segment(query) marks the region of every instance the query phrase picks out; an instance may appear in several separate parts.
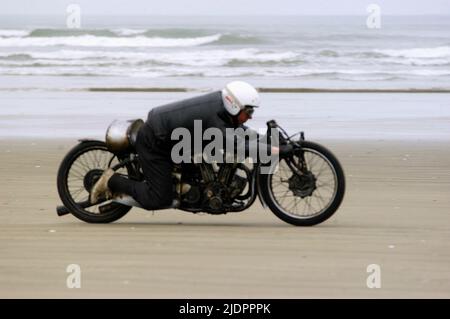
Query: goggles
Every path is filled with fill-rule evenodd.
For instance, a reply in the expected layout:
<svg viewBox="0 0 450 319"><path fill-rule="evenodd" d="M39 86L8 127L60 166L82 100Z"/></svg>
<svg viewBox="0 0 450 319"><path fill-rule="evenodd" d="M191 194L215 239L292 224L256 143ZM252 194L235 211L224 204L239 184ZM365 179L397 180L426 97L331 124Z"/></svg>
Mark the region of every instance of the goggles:
<svg viewBox="0 0 450 319"><path fill-rule="evenodd" d="M244 107L243 111L251 118L254 112L254 107L252 106L248 106L248 105Z"/></svg>

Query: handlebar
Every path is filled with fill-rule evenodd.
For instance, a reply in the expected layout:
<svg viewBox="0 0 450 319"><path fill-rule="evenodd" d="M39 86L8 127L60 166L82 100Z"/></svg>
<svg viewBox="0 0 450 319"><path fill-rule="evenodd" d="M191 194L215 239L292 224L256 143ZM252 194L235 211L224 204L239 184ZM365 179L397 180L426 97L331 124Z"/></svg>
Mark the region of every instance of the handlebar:
<svg viewBox="0 0 450 319"><path fill-rule="evenodd" d="M282 127L280 127L276 121L272 119L266 122L268 133L269 134L272 128L279 129L280 133L280 136L284 141L292 143L297 144L297 143L305 140L304 133L303 131L299 132L296 133L290 136L287 133ZM293 141L292 138L297 135L300 135L300 137L299 141Z"/></svg>

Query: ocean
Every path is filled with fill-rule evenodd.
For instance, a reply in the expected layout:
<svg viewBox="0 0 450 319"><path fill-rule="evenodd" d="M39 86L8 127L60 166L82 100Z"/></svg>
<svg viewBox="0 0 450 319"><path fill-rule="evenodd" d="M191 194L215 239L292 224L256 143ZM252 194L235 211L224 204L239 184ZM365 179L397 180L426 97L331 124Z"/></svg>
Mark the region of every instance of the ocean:
<svg viewBox="0 0 450 319"><path fill-rule="evenodd" d="M152 107L222 88L226 82L237 79L245 80L260 88L317 88L317 93L261 93L262 105L249 125L256 129L264 129L266 120L275 119L292 134L303 129L308 139L317 140L342 139L450 140L450 116L449 93L432 93L439 90L450 90L450 18L445 16L382 17L381 29L367 29L365 16L355 17L113 17L82 17L82 29L67 29L64 17L32 17L0 16L0 139L103 138L107 127L114 119L145 118ZM405 90L422 89L429 93L379 93L388 90ZM363 93L324 93L323 89L342 90L367 90ZM186 89L186 92L174 92L173 88Z"/></svg>
<svg viewBox="0 0 450 319"><path fill-rule="evenodd" d="M450 89L450 20L448 16L382 16L381 29L368 29L365 16L293 17L262 16L258 17L82 17L81 29L66 28L64 17L23 17L1 16L0 21L0 89L56 89L96 87L166 87L209 88L221 85L231 79L245 79L260 86L269 87L349 88L405 88Z"/></svg>

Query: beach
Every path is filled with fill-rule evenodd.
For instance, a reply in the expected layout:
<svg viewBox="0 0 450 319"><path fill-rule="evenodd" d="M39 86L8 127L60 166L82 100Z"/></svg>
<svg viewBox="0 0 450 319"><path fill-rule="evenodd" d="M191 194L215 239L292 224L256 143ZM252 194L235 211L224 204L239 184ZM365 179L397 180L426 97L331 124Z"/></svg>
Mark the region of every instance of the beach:
<svg viewBox="0 0 450 319"><path fill-rule="evenodd" d="M448 142L362 141L322 141L341 159L347 178L347 192L343 204L334 216L324 223L310 228L298 228L284 223L257 202L249 211L221 216L198 215L170 210L149 212L134 208L124 218L113 224L101 225L85 224L72 216L56 217L55 206L60 203L56 188L56 171L60 161L75 141L69 140L4 139L0 142L3 184L0 190L1 205L0 226L0 297L7 298L312 298L448 298L450 294L450 234L449 211L450 171ZM74 263L81 267L81 289L68 289L66 267ZM379 264L381 271L381 288L369 289L366 284L370 264Z"/></svg>
<svg viewBox="0 0 450 319"><path fill-rule="evenodd" d="M368 28L364 7L358 16L148 16L145 12L132 16L83 14L81 28L68 27L63 15L6 15L0 17L0 242L0 298L450 298L450 56L448 16L382 16L382 28ZM56 176L61 160L79 139L104 139L107 127L114 120L145 119L153 107L221 89L232 80L246 80L260 90L262 102L248 125L263 133L267 121L275 119L290 135L302 130L307 139L324 145L334 153L343 165L347 187L342 205L329 220L313 227L295 227L283 222L257 201L245 212L216 216L168 210L151 212L134 208L123 218L113 224L95 225L82 222L71 215L56 216L56 206L61 204L57 191ZM69 288L73 266L81 271L79 288Z"/></svg>

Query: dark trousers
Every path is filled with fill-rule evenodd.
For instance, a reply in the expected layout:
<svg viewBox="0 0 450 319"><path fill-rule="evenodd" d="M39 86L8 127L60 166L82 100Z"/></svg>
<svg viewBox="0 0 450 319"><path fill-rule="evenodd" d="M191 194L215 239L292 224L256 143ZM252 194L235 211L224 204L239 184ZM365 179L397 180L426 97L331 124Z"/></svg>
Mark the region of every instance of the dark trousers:
<svg viewBox="0 0 450 319"><path fill-rule="evenodd" d="M170 150L168 143L156 138L150 125L144 124L138 133L135 146L143 172L145 178L144 182L133 181L116 174L112 176L108 183L109 187L113 193L122 193L132 196L144 209L151 210L163 208L172 204L173 196L173 186L172 171L173 165L170 156Z"/></svg>

